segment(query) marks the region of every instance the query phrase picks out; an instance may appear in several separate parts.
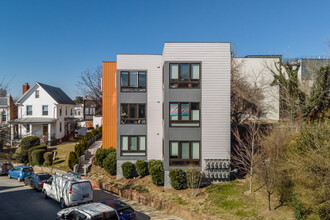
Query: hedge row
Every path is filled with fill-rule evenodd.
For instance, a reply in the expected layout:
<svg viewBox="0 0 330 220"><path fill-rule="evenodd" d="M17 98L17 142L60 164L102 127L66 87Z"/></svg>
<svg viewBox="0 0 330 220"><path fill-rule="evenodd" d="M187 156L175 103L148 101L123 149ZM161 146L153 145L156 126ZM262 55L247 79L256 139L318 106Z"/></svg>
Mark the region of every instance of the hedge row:
<svg viewBox="0 0 330 220"><path fill-rule="evenodd" d="M84 154L84 152L87 148L87 142L98 134L102 132L102 126L101 126L97 129L93 129L90 135L88 136L83 137L80 141L80 142L75 145L74 150L72 153L71 151L69 155L68 166L71 168L69 169L73 169L74 165L77 163L77 159Z"/></svg>
<svg viewBox="0 0 330 220"><path fill-rule="evenodd" d="M46 153L47 149L47 146L45 145L37 145L39 146L34 146L29 149L28 149L27 153L28 151L28 158L29 162L32 166L37 164L33 163L36 161L33 161L32 154L35 150L44 150ZM41 161L38 161L38 163L40 162L41 164ZM40 165L39 163L38 165Z"/></svg>

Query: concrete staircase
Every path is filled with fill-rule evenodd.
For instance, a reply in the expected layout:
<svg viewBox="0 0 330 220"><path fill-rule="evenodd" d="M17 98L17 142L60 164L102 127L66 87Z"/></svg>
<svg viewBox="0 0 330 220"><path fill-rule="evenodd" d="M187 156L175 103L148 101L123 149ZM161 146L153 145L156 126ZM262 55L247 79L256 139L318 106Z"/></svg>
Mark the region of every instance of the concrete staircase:
<svg viewBox="0 0 330 220"><path fill-rule="evenodd" d="M78 164L76 172L80 173L81 174L85 175L85 171L87 168L87 167L91 165L92 161L92 160L95 156L96 152L102 145L102 141L95 141L85 152L85 154L83 158L85 160L80 161L80 163Z"/></svg>

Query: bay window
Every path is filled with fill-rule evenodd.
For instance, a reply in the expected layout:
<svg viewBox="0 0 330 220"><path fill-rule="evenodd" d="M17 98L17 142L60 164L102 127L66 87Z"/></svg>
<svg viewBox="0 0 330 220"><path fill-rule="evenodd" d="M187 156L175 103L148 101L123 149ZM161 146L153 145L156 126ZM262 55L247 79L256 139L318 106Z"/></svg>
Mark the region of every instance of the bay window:
<svg viewBox="0 0 330 220"><path fill-rule="evenodd" d="M194 127L199 127L200 125L200 104L198 103L190 103L186 102L188 103L171 103L169 104L170 110L170 127L187 127L185 126Z"/></svg>
<svg viewBox="0 0 330 220"><path fill-rule="evenodd" d="M169 77L170 75L169 83L169 87L172 88L200 88L200 64L193 63L189 64L185 63L177 64L173 63L169 65L170 69L170 72Z"/></svg>
<svg viewBox="0 0 330 220"><path fill-rule="evenodd" d="M121 136L121 156L145 156L146 154L146 136Z"/></svg>
<svg viewBox="0 0 330 220"><path fill-rule="evenodd" d="M200 162L200 142L196 141L170 141L170 165L176 166L180 166L191 165L199 166Z"/></svg>
<svg viewBox="0 0 330 220"><path fill-rule="evenodd" d="M145 92L146 90L146 72L144 71L122 71L120 75L121 77L120 81L121 83L121 91L124 92Z"/></svg>
<svg viewBox="0 0 330 220"><path fill-rule="evenodd" d="M146 104L121 104L121 124L146 124Z"/></svg>

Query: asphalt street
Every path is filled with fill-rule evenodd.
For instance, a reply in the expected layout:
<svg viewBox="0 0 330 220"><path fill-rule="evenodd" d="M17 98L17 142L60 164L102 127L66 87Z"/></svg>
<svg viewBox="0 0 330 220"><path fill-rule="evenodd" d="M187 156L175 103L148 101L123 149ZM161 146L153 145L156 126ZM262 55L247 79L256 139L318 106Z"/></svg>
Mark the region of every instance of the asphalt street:
<svg viewBox="0 0 330 220"><path fill-rule="evenodd" d="M19 182L14 179L10 179L6 176L0 176L0 220L52 220L56 219L56 213L61 210L59 203L51 199L45 200L42 193L34 191L31 187L25 186L23 182ZM135 210L137 214L137 218L142 220L147 219L181 219L176 217L152 208L120 197L119 199L131 205ZM117 196L101 190L94 190L94 202L97 202L109 199L118 199Z"/></svg>

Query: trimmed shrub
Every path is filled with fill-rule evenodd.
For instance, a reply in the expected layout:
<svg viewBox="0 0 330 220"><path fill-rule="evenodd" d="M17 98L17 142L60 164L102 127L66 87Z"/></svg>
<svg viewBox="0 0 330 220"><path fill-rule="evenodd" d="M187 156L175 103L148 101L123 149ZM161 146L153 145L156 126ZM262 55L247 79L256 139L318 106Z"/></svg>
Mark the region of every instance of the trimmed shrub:
<svg viewBox="0 0 330 220"><path fill-rule="evenodd" d="M169 174L171 185L174 189L178 190L182 189L185 185L186 181L185 177L185 173L182 169L176 168L170 170Z"/></svg>
<svg viewBox="0 0 330 220"><path fill-rule="evenodd" d="M151 167L155 164L157 160L150 160L148 163L148 171L150 175L150 173Z"/></svg>
<svg viewBox="0 0 330 220"><path fill-rule="evenodd" d="M200 187L202 178L202 174L199 169L193 168L189 168L186 173L187 186L192 189L196 189Z"/></svg>
<svg viewBox="0 0 330 220"><path fill-rule="evenodd" d="M28 159L30 164L33 165L34 165L33 162L32 156L32 152L36 150L43 150L47 151L47 146L45 145L37 145L39 146L34 146L29 149L28 149L27 153L28 151Z"/></svg>
<svg viewBox="0 0 330 220"><path fill-rule="evenodd" d="M106 157L112 152L116 152L116 149L115 149L111 147L112 148L104 148L106 149L102 148L98 149L95 155L95 160L98 165L102 167L103 167L104 162L103 164L103 162Z"/></svg>
<svg viewBox="0 0 330 220"><path fill-rule="evenodd" d="M32 164L35 165L39 165L39 166L43 164L44 162L44 158L43 156L46 151L47 150L41 149L37 150L34 150L31 155L32 155Z"/></svg>
<svg viewBox="0 0 330 220"><path fill-rule="evenodd" d="M138 175L142 177L146 175L147 171L147 165L146 161L142 160L137 160L135 164L137 173L138 173Z"/></svg>
<svg viewBox="0 0 330 220"><path fill-rule="evenodd" d="M70 152L68 161L68 165L70 169L73 169L74 166L77 162L77 157L75 152Z"/></svg>
<svg viewBox="0 0 330 220"><path fill-rule="evenodd" d="M43 165L46 166L48 166L52 165L53 159L52 161L53 157L53 152L46 152L44 155L44 161Z"/></svg>
<svg viewBox="0 0 330 220"><path fill-rule="evenodd" d="M160 186L164 185L164 172L162 160L161 162L160 160L154 161L153 160L149 162L149 167L148 165L149 171L150 175L151 173L152 181L155 185Z"/></svg>
<svg viewBox="0 0 330 220"><path fill-rule="evenodd" d="M18 161L22 163L27 163L29 161L28 152L29 149L34 146L40 145L40 141L39 137L35 136L30 136L23 138L20 143L21 152L17 156Z"/></svg>
<svg viewBox="0 0 330 220"><path fill-rule="evenodd" d="M117 154L115 149L111 151L110 152L103 161L103 166L106 171L112 175L116 175L116 163L117 161L116 156ZM107 150L109 149L105 149L103 150ZM111 149L113 149L112 147Z"/></svg>
<svg viewBox="0 0 330 220"><path fill-rule="evenodd" d="M132 177L133 169L133 164L131 162L127 161L128 162L124 162L121 166L122 168L123 176L127 179Z"/></svg>

